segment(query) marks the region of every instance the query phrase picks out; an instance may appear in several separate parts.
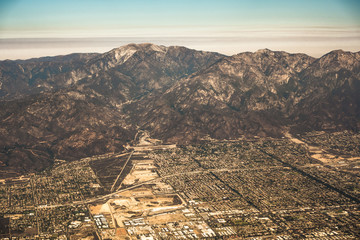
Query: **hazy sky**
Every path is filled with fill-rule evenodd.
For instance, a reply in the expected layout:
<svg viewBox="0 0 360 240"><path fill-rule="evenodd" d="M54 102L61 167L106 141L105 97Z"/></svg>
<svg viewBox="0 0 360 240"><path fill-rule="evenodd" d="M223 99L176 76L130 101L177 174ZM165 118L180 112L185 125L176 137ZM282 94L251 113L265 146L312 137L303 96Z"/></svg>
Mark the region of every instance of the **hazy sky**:
<svg viewBox="0 0 360 240"><path fill-rule="evenodd" d="M194 0L183 0L179 1L167 0L35 0L0 0L0 59L12 59L36 57L50 55L64 54L74 52L103 52L122 45L133 42L137 43L146 42L167 45L179 45L202 50L218 51L229 55L245 51L255 51L262 48L269 48L273 50L284 50L290 52L302 52L315 56L319 56L333 49L341 49L353 51L360 51L360 0Z"/></svg>

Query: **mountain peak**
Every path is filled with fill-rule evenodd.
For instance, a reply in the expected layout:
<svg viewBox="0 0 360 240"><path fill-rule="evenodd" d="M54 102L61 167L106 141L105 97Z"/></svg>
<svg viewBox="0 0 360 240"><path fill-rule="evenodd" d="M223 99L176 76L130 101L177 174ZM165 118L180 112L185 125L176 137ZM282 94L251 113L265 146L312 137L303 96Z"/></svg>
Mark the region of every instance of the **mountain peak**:
<svg viewBox="0 0 360 240"><path fill-rule="evenodd" d="M341 49L336 49L338 50L334 50L326 54L327 55L335 55L333 54L337 55L346 53L350 53L348 52L347 52Z"/></svg>
<svg viewBox="0 0 360 240"><path fill-rule="evenodd" d="M132 43L127 45L126 45L119 48L117 49L123 49L127 50L129 49L139 51L139 50L148 51L150 50L160 52L165 52L167 48L168 47L153 44L151 43L144 43L136 44Z"/></svg>
<svg viewBox="0 0 360 240"><path fill-rule="evenodd" d="M351 58L356 57L357 54L349 51L345 51L341 49L337 49L339 50L334 50L322 56L320 59L327 58L339 59L344 58Z"/></svg>
<svg viewBox="0 0 360 240"><path fill-rule="evenodd" d="M346 51L339 49L340 50L335 50L330 52L318 59L321 68L327 65L333 67L337 68L336 69L340 68L351 69L356 65L358 66L359 65L360 55L352 52Z"/></svg>
<svg viewBox="0 0 360 240"><path fill-rule="evenodd" d="M123 63L125 62L137 52L153 52L166 53L167 47L163 46L159 46L154 44L149 43L145 43L137 44L132 43L127 45L116 48L105 54L110 54L113 58L117 59L114 61L117 63Z"/></svg>
<svg viewBox="0 0 360 240"><path fill-rule="evenodd" d="M263 48L265 49L260 49L255 52L258 53L262 53L260 54L264 53L268 53L266 54L271 53L273 53L273 51L267 48Z"/></svg>

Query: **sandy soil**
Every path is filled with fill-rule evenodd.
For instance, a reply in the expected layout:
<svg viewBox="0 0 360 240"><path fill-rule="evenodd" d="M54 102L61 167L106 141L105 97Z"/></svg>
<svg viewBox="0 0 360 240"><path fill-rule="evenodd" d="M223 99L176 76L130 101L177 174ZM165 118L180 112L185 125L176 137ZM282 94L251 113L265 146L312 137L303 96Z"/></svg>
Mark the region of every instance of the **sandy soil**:
<svg viewBox="0 0 360 240"><path fill-rule="evenodd" d="M290 140L295 143L300 144L304 144L308 146L311 157L320 161L326 164L331 164L336 163L336 162L345 160L344 158L331 154L327 153L322 149L318 147L312 146L311 146L296 138L293 137L288 133L283 134Z"/></svg>
<svg viewBox="0 0 360 240"><path fill-rule="evenodd" d="M310 156L316 159L325 163L332 163L345 160L344 158L334 155L326 153L322 153L318 154L314 154Z"/></svg>
<svg viewBox="0 0 360 240"><path fill-rule="evenodd" d="M181 213L171 213L167 214L163 214L149 217L146 219L148 220L150 224L165 224L169 222L172 222L187 221L187 218Z"/></svg>
<svg viewBox="0 0 360 240"><path fill-rule="evenodd" d="M136 184L134 183L139 183L147 181L154 179L158 177L158 174L155 172L150 171L152 170L136 170L125 176L127 177L123 180L122 184L129 185Z"/></svg>
<svg viewBox="0 0 360 240"><path fill-rule="evenodd" d="M169 220L173 214L168 214L165 212L173 212L177 210L175 209L183 208L182 203L178 204L180 202L174 198L179 196L173 194L171 195L154 195L150 187L140 187L135 189L123 192L122 191L121 196L113 199L108 203L112 206L113 215L119 227L125 227L123 221L127 220L134 217L148 217L154 219L159 216L151 216L151 215L163 213L159 219L163 219L161 221ZM166 215L170 215L167 218Z"/></svg>
<svg viewBox="0 0 360 240"><path fill-rule="evenodd" d="M118 228L117 227L116 232L117 239L123 240L123 239L125 240L128 235L127 236L127 232L125 228Z"/></svg>
<svg viewBox="0 0 360 240"><path fill-rule="evenodd" d="M90 208L91 214L96 215L94 214L99 214L100 212L100 210L102 206L102 204L94 206L90 206Z"/></svg>
<svg viewBox="0 0 360 240"><path fill-rule="evenodd" d="M293 137L290 133L286 132L285 134L284 132L285 137L286 137L293 142L299 144L306 144L304 142L298 139Z"/></svg>

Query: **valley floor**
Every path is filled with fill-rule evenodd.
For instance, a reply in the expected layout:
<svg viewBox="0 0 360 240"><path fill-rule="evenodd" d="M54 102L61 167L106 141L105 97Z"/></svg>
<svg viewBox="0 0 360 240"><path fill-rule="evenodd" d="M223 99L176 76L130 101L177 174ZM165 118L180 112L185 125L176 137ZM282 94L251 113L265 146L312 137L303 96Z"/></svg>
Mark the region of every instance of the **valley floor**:
<svg viewBox="0 0 360 240"><path fill-rule="evenodd" d="M163 145L144 134L140 137L140 144L129 148L123 153L113 153L91 157L69 163L58 161L51 170L18 178L5 179L0 182L0 239L7 239L358 239L360 235L360 134L348 132L329 133L321 132L313 132L308 134L293 136L289 135L283 139L262 138L251 140L227 141L207 141L202 144L185 146Z"/></svg>

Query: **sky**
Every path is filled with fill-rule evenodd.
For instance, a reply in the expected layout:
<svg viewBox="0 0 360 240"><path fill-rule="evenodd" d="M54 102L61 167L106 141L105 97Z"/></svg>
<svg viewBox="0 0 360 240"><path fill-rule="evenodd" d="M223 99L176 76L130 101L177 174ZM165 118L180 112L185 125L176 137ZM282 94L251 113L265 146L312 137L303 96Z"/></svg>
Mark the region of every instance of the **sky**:
<svg viewBox="0 0 360 240"><path fill-rule="evenodd" d="M138 43L149 42L166 46L173 45L179 45L200 50L214 51L230 55L246 51L254 51L265 48L290 52L302 52L317 57L335 49L341 49L349 51L360 51L360 0L220 0L125 0L0 0L0 59L23 59L35 57L60 55L76 52L103 52L130 43Z"/></svg>

